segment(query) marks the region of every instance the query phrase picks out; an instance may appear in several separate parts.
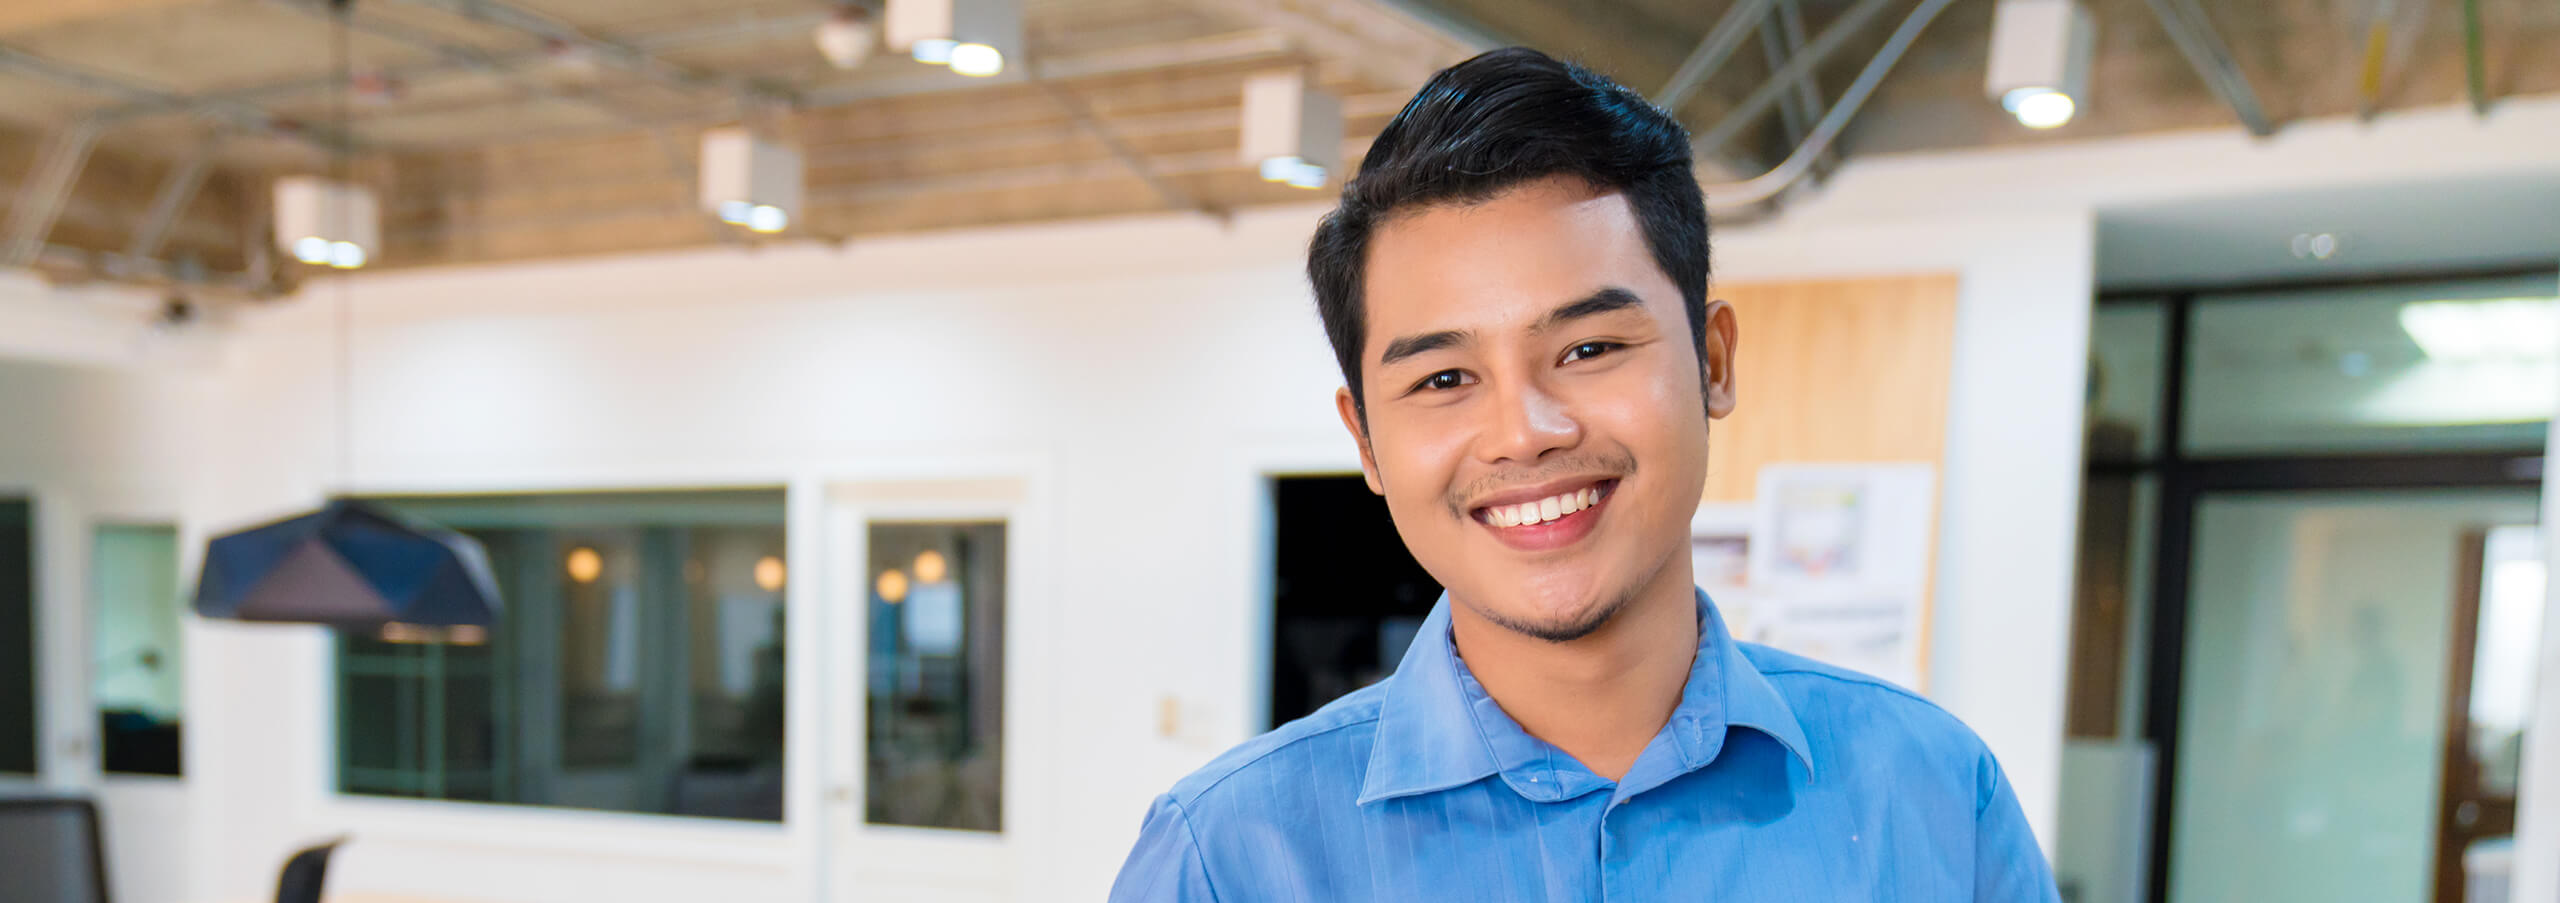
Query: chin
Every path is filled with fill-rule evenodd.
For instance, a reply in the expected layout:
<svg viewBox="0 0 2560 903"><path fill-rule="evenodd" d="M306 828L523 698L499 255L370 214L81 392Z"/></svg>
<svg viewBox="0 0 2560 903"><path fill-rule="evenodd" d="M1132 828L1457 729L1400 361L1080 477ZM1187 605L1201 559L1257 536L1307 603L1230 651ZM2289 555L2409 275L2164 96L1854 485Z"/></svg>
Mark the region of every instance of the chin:
<svg viewBox="0 0 2560 903"><path fill-rule="evenodd" d="M1631 591L1594 597L1588 591L1575 595L1545 600L1523 600L1512 607L1474 606L1478 614L1486 620L1513 632L1551 642L1569 642L1586 637L1604 627L1619 614L1635 596Z"/></svg>

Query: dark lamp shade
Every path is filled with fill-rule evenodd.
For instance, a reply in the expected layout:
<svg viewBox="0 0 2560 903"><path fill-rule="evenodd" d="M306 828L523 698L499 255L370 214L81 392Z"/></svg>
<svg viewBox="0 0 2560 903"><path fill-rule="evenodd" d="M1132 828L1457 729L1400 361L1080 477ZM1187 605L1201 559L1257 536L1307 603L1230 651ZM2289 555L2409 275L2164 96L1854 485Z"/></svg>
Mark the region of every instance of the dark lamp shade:
<svg viewBox="0 0 2560 903"><path fill-rule="evenodd" d="M453 531L419 525L362 502L339 500L318 511L223 535L210 542L193 605L199 616L235 620L321 624L349 630L377 630L390 623L430 626L492 625L501 606L484 549L474 540Z"/></svg>

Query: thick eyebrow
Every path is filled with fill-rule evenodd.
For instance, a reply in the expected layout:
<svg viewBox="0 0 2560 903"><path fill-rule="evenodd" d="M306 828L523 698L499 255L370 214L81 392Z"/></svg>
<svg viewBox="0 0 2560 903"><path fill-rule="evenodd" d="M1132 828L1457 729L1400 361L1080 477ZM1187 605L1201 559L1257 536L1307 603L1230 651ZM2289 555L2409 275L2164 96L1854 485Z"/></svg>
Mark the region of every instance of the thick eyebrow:
<svg viewBox="0 0 2560 903"><path fill-rule="evenodd" d="M1624 309L1642 307L1643 301L1631 291L1620 287L1611 286L1599 289L1580 299L1560 306L1547 314L1535 329L1542 332L1561 326L1572 321Z"/></svg>
<svg viewBox="0 0 2560 903"><path fill-rule="evenodd" d="M1560 306L1549 312L1534 329L1543 332L1576 320L1624 309L1642 307L1643 301L1630 290L1612 286L1599 289L1584 297ZM1400 337L1388 343L1381 354L1380 366L1391 365L1405 359L1431 351L1464 346L1474 341L1475 333L1467 330L1443 330Z"/></svg>
<svg viewBox="0 0 2560 903"><path fill-rule="evenodd" d="M1381 365L1391 365L1405 359L1431 351L1462 346L1473 342L1474 335L1471 331L1459 330L1444 330L1401 337L1388 343L1381 356Z"/></svg>

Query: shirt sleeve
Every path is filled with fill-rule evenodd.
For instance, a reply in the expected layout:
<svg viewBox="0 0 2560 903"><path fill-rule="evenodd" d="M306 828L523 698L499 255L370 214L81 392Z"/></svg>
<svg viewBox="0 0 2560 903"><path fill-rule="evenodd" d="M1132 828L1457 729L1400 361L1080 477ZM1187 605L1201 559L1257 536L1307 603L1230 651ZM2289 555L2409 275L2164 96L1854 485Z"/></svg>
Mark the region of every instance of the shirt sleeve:
<svg viewBox="0 0 2560 903"><path fill-rule="evenodd" d="M1995 760L1986 751L1981 764L1988 773L1988 785L1976 817L1975 861L1975 903L2059 903L2059 894L2050 867L2031 830L2011 786Z"/></svg>
<svg viewBox="0 0 2560 903"><path fill-rule="evenodd" d="M1187 814L1169 793L1156 799L1143 823L1140 837L1117 877L1108 898L1111 903L1214 903L1218 898L1208 876L1200 848Z"/></svg>

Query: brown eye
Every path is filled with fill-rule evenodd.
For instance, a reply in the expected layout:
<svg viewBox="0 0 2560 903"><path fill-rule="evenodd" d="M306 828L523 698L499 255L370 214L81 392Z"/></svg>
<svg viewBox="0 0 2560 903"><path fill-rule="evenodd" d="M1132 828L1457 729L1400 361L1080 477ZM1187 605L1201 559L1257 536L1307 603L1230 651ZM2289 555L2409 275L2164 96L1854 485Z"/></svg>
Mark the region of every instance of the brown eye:
<svg viewBox="0 0 2560 903"><path fill-rule="evenodd" d="M1433 373L1425 377L1411 388L1410 392L1447 391L1462 387L1472 382L1463 370L1451 369Z"/></svg>
<svg viewBox="0 0 2560 903"><path fill-rule="evenodd" d="M1566 362L1596 357L1625 347L1620 343L1595 341L1582 343L1571 349L1565 357Z"/></svg>

